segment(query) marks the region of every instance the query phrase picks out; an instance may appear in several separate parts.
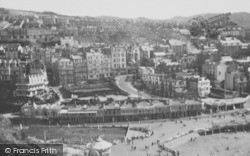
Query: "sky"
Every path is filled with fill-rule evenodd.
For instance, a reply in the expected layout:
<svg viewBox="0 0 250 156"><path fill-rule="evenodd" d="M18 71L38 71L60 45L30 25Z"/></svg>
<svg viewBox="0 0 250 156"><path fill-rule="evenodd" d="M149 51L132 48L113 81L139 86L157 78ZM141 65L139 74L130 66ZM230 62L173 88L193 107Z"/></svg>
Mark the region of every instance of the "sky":
<svg viewBox="0 0 250 156"><path fill-rule="evenodd" d="M112 16L129 18L133 18L142 17L154 19L168 19L177 16L190 16L203 13L223 13L232 12L230 13L239 12L250 12L250 0L0 0L0 7L12 9L26 10L33 11L52 11L60 14L76 16Z"/></svg>

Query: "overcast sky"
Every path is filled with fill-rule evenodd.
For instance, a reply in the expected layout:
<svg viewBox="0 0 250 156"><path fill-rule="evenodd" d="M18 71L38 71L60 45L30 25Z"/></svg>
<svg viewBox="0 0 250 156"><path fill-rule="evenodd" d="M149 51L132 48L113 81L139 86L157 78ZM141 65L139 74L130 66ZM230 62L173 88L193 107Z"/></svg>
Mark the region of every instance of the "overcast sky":
<svg viewBox="0 0 250 156"><path fill-rule="evenodd" d="M125 17L130 18L143 17L157 19L166 19L171 18L175 16L188 16L203 13L209 13L242 12L250 12L250 0L0 0L0 7L15 9L27 10L36 11L52 11L58 13L67 15L90 16L110 16Z"/></svg>

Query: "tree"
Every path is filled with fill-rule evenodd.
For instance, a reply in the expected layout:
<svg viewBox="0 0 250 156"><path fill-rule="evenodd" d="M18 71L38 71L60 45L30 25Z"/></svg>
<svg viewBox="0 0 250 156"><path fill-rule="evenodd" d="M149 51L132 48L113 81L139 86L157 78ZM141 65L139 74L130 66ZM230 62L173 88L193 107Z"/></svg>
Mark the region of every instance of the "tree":
<svg viewBox="0 0 250 156"><path fill-rule="evenodd" d="M11 124L11 122L8 118L2 117L1 126L4 128L9 127Z"/></svg>
<svg viewBox="0 0 250 156"><path fill-rule="evenodd" d="M115 100L111 97L109 98L107 98L108 103L109 102L113 102Z"/></svg>
<svg viewBox="0 0 250 156"><path fill-rule="evenodd" d="M191 35L193 36L197 36L202 35L202 31L201 27L195 26L191 26L189 30Z"/></svg>
<svg viewBox="0 0 250 156"><path fill-rule="evenodd" d="M202 67L206 60L210 58L211 57L207 54L202 53L198 54L195 62L196 67L198 70L199 75L202 75Z"/></svg>
<svg viewBox="0 0 250 156"><path fill-rule="evenodd" d="M140 60L140 64L141 66L154 67L154 63L153 60L147 58L143 58Z"/></svg>

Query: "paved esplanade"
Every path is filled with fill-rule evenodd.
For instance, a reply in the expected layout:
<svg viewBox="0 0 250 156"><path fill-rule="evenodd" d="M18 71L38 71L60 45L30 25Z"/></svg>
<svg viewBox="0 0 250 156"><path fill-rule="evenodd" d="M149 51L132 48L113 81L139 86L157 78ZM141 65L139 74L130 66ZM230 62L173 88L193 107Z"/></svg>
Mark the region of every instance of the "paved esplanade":
<svg viewBox="0 0 250 156"><path fill-rule="evenodd" d="M127 76L128 75L119 75L121 76L117 76L116 79L116 83L120 89L130 94L130 96L137 97L138 97L138 90L132 86L130 82L126 82L125 80ZM141 91L140 93L140 97L145 98L152 98L152 96Z"/></svg>

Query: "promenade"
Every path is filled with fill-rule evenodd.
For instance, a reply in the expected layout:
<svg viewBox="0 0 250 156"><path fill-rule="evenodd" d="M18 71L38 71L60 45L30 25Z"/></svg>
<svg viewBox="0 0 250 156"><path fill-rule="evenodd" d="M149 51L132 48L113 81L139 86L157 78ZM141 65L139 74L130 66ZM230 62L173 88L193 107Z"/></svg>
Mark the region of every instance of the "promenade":
<svg viewBox="0 0 250 156"><path fill-rule="evenodd" d="M158 139L160 143L168 139L190 131L195 130L206 127L210 127L214 124L223 124L230 123L232 120L236 122L243 122L246 120L240 116L232 116L228 114L222 117L216 116L218 117L201 118L197 120L193 119L189 120L180 120L152 123L131 123L130 126L133 127L145 127L149 126L154 133L151 137L142 139L137 139L132 142L134 143L125 143L127 142L117 144L112 147L112 155L127 156L135 155L138 156L146 156L148 152L152 156L159 155L159 149L157 143ZM191 156L184 152L180 150L180 146L185 146L186 142L187 144L191 138L198 138L203 137L198 135L195 131L193 134L188 135L179 138L167 143L166 145L175 150L179 150L182 156ZM195 156L199 154L203 156L204 153L199 153L200 150L191 154ZM163 151L161 153L162 156L169 154L171 156L170 153ZM130 136L136 136L137 132L135 133L130 132ZM130 146L135 146L137 150L132 150ZM145 146L149 146L149 149L145 149ZM249 120L250 116L247 116L246 119ZM207 146L214 146L211 144ZM225 135L224 133L220 135Z"/></svg>

